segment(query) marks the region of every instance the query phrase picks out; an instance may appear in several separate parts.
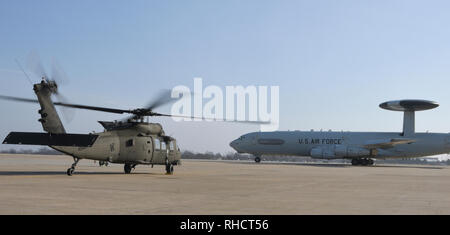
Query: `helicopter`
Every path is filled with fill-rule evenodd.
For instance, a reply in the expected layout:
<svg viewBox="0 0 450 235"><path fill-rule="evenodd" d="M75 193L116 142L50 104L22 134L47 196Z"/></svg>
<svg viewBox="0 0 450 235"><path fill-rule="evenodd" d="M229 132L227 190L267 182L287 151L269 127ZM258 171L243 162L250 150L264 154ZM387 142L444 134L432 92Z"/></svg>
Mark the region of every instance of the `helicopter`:
<svg viewBox="0 0 450 235"><path fill-rule="evenodd" d="M73 174L78 162L82 159L94 160L99 162L124 164L124 173L129 174L138 165L164 165L167 174L173 174L175 165L181 165L181 152L176 139L170 136L166 135L161 124L144 121L144 117L178 117L195 119L200 117L174 115L155 112L153 110L174 100L170 95L169 91L160 92L157 98L149 103L146 107L128 110L76 104L64 102L53 102L50 96L63 97L58 92L58 85L57 81L60 74L57 67L53 67L52 78L48 77L44 71L42 63L34 63L34 72L42 77L41 82L32 85L37 99L24 98L0 95L0 99L12 101L31 103L38 103L41 107L38 112L40 116L39 121L44 129L45 133L29 132L10 132L4 140L2 144L46 145L60 152L73 157L74 162L66 172L69 177ZM56 110L55 106L60 106L68 108L82 109L120 114L131 114L131 116L118 121L97 121L104 127L104 131L100 133L80 134L67 133ZM201 117L202 119L207 119L218 121L253 123L266 123L254 121L219 120ZM22 69L26 76L30 80L24 70Z"/></svg>
<svg viewBox="0 0 450 235"><path fill-rule="evenodd" d="M38 112L41 117L38 121L42 124L43 128L47 133L24 132L10 132L4 140L2 144L46 145L58 151L73 157L75 162L67 170L67 175L72 176L80 159L87 159L105 162L124 164L124 172L128 175L138 164L149 165L165 165L167 174L173 174L173 165L180 165L181 153L175 138L165 135L162 124L145 122L143 116L172 116L170 115L153 112L152 109L164 104L162 96L145 108L126 110L80 105L57 102L52 102L51 95L57 93L57 83L44 77L41 82L33 85L33 89L37 96L38 100L7 96L0 96L1 99L24 102L39 103L41 108ZM91 134L73 134L67 133L54 106L61 106L73 108L93 110L120 114L129 112L132 116L122 121L98 121L105 129L102 133Z"/></svg>

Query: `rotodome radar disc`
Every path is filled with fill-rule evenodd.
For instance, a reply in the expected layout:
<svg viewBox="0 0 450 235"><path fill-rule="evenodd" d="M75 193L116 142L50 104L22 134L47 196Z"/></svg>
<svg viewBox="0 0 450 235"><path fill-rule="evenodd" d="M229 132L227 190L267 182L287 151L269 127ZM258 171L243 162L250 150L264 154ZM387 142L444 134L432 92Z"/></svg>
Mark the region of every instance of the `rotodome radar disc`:
<svg viewBox="0 0 450 235"><path fill-rule="evenodd" d="M426 110L433 109L439 106L437 102L425 100L421 100L409 99L407 100L402 100L388 101L383 103L379 105L379 107L387 110L396 111L421 111Z"/></svg>

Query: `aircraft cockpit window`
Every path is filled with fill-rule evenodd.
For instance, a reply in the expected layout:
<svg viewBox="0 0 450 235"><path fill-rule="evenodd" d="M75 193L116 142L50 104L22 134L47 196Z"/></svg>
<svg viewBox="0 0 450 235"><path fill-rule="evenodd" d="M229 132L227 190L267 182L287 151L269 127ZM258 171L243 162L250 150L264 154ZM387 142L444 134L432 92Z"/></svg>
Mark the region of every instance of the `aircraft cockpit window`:
<svg viewBox="0 0 450 235"><path fill-rule="evenodd" d="M166 143L165 142L161 142L161 150L166 150Z"/></svg>
<svg viewBox="0 0 450 235"><path fill-rule="evenodd" d="M161 148L160 144L160 140L158 139L154 139L155 148L156 150L160 150Z"/></svg>
<svg viewBox="0 0 450 235"><path fill-rule="evenodd" d="M125 144L127 146L125 147L130 147L134 145L134 143L133 139L128 139L130 140L127 140Z"/></svg>
<svg viewBox="0 0 450 235"><path fill-rule="evenodd" d="M169 144L169 148L171 152L172 151L176 148L174 148L174 143L172 140Z"/></svg>

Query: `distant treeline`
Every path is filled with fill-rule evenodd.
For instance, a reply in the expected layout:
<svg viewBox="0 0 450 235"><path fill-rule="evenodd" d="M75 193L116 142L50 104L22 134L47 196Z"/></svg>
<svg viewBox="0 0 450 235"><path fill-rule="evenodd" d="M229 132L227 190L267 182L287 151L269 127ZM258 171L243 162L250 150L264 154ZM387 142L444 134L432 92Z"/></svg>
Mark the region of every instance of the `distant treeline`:
<svg viewBox="0 0 450 235"><path fill-rule="evenodd" d="M193 159L216 160L247 160L254 161L254 156L246 154L230 153L225 154L209 152L201 153L196 153L189 151L183 151L182 154L182 159ZM314 159L309 157L287 156L262 156L262 161L294 162L311 163L319 162L342 163L349 162L349 160L342 159L330 160ZM450 160L443 161L439 161L422 158L410 158L406 159L397 159L375 160L380 163L401 164L415 164L438 165L450 165ZM0 151L0 153L19 154L30 154L53 155L58 155L63 154L53 149L46 147L44 147L37 150L22 149L18 150L16 149L12 149Z"/></svg>

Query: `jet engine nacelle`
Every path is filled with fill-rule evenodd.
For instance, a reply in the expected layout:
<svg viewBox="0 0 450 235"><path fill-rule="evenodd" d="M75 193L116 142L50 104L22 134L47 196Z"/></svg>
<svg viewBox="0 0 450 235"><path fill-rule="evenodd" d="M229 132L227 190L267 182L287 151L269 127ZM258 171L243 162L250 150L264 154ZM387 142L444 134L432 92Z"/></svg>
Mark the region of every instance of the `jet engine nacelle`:
<svg viewBox="0 0 450 235"><path fill-rule="evenodd" d="M369 156L371 155L371 151L368 149L363 148L359 147L354 147L343 145L336 145L335 150L335 155L339 157L358 157Z"/></svg>
<svg viewBox="0 0 450 235"><path fill-rule="evenodd" d="M368 149L358 147L354 147L343 145L337 145L333 147L335 148L325 148L321 147L313 148L310 153L311 158L329 159L333 159L349 157L359 157L370 156L372 152Z"/></svg>

